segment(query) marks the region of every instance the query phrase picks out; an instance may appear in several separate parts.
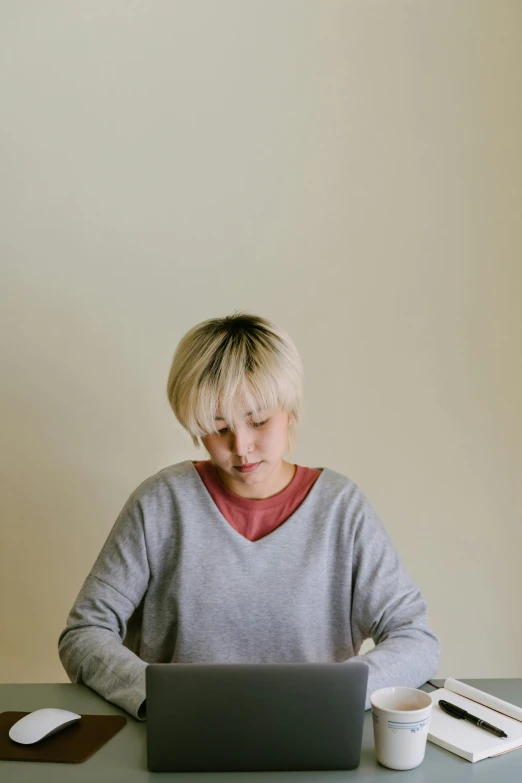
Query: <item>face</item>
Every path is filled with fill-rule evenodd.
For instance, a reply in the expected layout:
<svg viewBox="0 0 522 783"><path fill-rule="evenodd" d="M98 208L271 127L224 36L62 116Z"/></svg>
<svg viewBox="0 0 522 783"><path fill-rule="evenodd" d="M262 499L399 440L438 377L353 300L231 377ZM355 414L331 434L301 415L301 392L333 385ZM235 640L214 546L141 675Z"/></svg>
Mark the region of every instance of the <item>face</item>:
<svg viewBox="0 0 522 783"><path fill-rule="evenodd" d="M228 429L223 419L215 420L220 433L204 436L202 440L223 482L231 491L240 496L252 499L264 499L281 491L293 477L294 467L282 459L287 447L287 432L293 417L280 409L258 411L248 416L244 415L243 421L235 423L234 433ZM238 471L238 466L259 463L254 470L247 472Z"/></svg>

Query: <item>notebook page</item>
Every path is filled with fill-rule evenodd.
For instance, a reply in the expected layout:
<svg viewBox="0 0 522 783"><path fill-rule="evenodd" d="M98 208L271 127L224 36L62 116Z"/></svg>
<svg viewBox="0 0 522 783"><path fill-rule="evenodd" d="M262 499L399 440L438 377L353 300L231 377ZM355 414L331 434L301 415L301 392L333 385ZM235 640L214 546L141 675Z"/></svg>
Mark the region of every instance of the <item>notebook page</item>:
<svg viewBox="0 0 522 783"><path fill-rule="evenodd" d="M468 699L445 688L441 688L436 691L430 693L434 705L428 731L428 740L443 747L472 762L509 751L522 746L522 723L514 719ZM465 720L459 720L446 714L438 705L440 699L446 700L483 719L506 732L508 738L499 738Z"/></svg>
<svg viewBox="0 0 522 783"><path fill-rule="evenodd" d="M452 678L448 678L445 682L444 687L456 693L517 720L522 721L522 708L508 702L502 700L492 695ZM468 709L468 711L473 713L472 709ZM495 725L493 721L488 721Z"/></svg>

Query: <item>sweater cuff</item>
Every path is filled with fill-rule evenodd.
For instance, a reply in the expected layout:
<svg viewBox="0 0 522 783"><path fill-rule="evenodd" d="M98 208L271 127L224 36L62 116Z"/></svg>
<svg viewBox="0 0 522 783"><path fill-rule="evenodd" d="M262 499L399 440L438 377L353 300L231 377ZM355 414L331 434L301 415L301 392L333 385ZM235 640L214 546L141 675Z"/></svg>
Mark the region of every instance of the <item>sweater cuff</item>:
<svg viewBox="0 0 522 783"><path fill-rule="evenodd" d="M137 719L141 721L145 721L147 719L146 706L146 700L144 700L140 706L138 711L137 714Z"/></svg>
<svg viewBox="0 0 522 783"><path fill-rule="evenodd" d="M146 712L146 681L145 676L147 664L142 669L130 687L128 695L125 700L126 703L122 705L127 712L140 721L144 721L147 719Z"/></svg>

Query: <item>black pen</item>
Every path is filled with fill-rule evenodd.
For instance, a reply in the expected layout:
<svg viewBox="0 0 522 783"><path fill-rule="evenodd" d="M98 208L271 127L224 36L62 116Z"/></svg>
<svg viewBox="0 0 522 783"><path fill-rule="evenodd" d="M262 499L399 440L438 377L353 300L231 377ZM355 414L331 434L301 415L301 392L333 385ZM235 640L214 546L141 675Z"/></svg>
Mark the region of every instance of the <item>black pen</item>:
<svg viewBox="0 0 522 783"><path fill-rule="evenodd" d="M465 719L473 723L477 726L490 732L501 738L507 738L508 736L504 731L473 715L458 706L444 700L440 700L438 703L442 710L449 715L458 719Z"/></svg>

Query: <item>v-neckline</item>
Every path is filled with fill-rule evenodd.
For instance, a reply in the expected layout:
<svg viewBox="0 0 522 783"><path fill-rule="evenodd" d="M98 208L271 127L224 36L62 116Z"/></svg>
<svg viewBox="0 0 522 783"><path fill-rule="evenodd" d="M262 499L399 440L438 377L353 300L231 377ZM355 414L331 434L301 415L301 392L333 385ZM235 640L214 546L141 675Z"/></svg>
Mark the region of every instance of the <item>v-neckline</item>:
<svg viewBox="0 0 522 783"><path fill-rule="evenodd" d="M232 534L238 537L244 542L248 544L258 544L272 537L279 531L285 528L291 522L298 511L300 511L309 499L311 494L321 480L328 468L315 468L315 470L320 470L321 472L307 494L302 502L287 519L276 528L266 535L259 539L252 541L237 531L223 515L208 490L193 462L188 460L193 472L204 488L206 496L212 508L218 515L222 524L224 523L229 531L232 531Z"/></svg>

